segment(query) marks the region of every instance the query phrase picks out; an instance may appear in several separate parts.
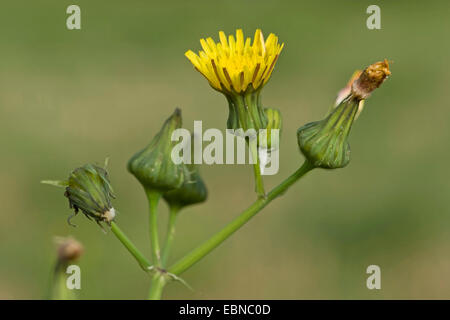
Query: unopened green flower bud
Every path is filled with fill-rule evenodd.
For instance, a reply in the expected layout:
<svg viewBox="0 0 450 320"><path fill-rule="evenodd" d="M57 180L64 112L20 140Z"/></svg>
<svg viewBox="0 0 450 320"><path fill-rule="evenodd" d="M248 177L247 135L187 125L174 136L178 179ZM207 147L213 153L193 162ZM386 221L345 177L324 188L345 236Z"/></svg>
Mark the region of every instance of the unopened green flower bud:
<svg viewBox="0 0 450 320"><path fill-rule="evenodd" d="M182 123L181 112L178 108L174 113L166 120L161 130L153 139L147 147L133 156L128 163L128 169L140 182L147 191L151 190L163 192L180 187L184 180L184 169L182 165L178 165L173 162L171 158L171 153L172 149L178 142L172 141L171 137L174 130L180 128Z"/></svg>
<svg viewBox="0 0 450 320"><path fill-rule="evenodd" d="M179 188L166 192L163 196L167 203L171 206L175 206L181 208L186 206L195 204L203 202L207 199L207 189L205 184L199 174L197 166L193 165L185 165L185 178L183 184Z"/></svg>
<svg viewBox="0 0 450 320"><path fill-rule="evenodd" d="M106 169L93 164L87 164L74 170L70 175L67 181L41 181L44 183L62 187L66 187L64 195L68 198L70 208L74 209L74 214L68 220L70 225L70 219L81 210L86 217L94 220L99 224L102 222L110 223L115 218L116 212L112 206L111 201L115 197L110 183Z"/></svg>
<svg viewBox="0 0 450 320"><path fill-rule="evenodd" d="M278 149L279 147L280 134L282 126L282 121L281 112L277 109L269 108L265 108L264 111L266 115L268 122L266 127L267 133L259 136L259 146L265 149L272 150Z"/></svg>
<svg viewBox="0 0 450 320"><path fill-rule="evenodd" d="M324 120L309 123L299 128L297 132L298 144L301 151L310 163L315 167L331 169L346 167L350 160L350 147L347 140L351 127L356 116L361 109L364 101L390 74L388 62L385 60L371 65L361 73L345 88L340 92L348 91L345 97L338 97L337 104Z"/></svg>
<svg viewBox="0 0 450 320"><path fill-rule="evenodd" d="M328 115L328 117L321 121L309 123L300 128L297 132L298 143L301 151L314 167L318 167L331 169L344 167L349 163L350 157L350 149L347 138L357 110L357 101L352 100L343 102Z"/></svg>
<svg viewBox="0 0 450 320"><path fill-rule="evenodd" d="M103 168L90 164L88 164L80 168L75 169L69 177L65 195L69 200L70 207L74 209L76 214L80 209L88 218L92 218L99 222L104 221L108 223L114 219L116 213L114 208L112 207L111 200L115 197L109 180L107 171Z"/></svg>
<svg viewBox="0 0 450 320"><path fill-rule="evenodd" d="M206 186L201 177L199 173L198 166L194 164L183 164L184 168L184 175L185 175L183 184L178 188L169 191L163 194L164 198L169 205L171 207L175 208L179 210L186 206L195 204L200 203L205 201L207 197L207 190ZM191 140L192 141L198 138L191 134ZM191 154L191 159L195 155ZM193 151L191 148L191 152Z"/></svg>

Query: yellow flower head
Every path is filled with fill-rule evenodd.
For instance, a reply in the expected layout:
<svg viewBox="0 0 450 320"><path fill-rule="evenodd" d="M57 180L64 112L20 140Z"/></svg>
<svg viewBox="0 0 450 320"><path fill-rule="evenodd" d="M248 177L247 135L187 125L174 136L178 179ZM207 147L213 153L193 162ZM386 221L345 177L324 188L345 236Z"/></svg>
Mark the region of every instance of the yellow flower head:
<svg viewBox="0 0 450 320"><path fill-rule="evenodd" d="M243 31L239 28L236 32L236 40L233 35L229 35L228 39L223 31L219 31L220 43L215 43L212 38L203 39L199 40L204 51L200 51L198 55L190 50L184 54L191 62L198 71L206 77L212 87L222 92L227 93L233 92L238 93L245 92L251 84L255 90L263 86L269 79L274 68L275 64L284 44L278 44L278 37L271 33L265 42L261 30L257 29L254 36L253 43L251 43L251 38L244 39Z"/></svg>

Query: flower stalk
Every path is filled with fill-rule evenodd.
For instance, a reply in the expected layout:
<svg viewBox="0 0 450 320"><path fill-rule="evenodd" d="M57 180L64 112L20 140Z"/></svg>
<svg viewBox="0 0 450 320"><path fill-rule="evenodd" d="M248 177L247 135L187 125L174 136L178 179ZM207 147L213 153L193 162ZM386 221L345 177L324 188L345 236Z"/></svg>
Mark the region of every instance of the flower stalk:
<svg viewBox="0 0 450 320"><path fill-rule="evenodd" d="M140 251L118 226L115 222L111 222L111 230L113 233L129 252L136 260L141 268L146 272L150 271L151 265L150 261L140 252Z"/></svg>
<svg viewBox="0 0 450 320"><path fill-rule="evenodd" d="M301 178L315 167L306 160L301 167L276 187L269 192L265 198L259 198L251 205L227 225L217 233L187 254L165 271L161 271L154 275L149 294L149 299L156 300L161 298L162 292L169 279L165 274L178 276L187 270L202 259L226 240L233 234L242 227L252 218L271 202L275 199L283 194L290 187Z"/></svg>
<svg viewBox="0 0 450 320"><path fill-rule="evenodd" d="M161 193L154 191L147 191L147 197L149 205L149 229L151 241L152 257L153 264L157 267L161 267L161 260L159 240L157 219L158 213L158 204L161 197Z"/></svg>
<svg viewBox="0 0 450 320"><path fill-rule="evenodd" d="M255 186L255 191L258 197L260 198L264 198L265 196L265 190L263 180L261 173L260 161L257 144L255 139L252 140L254 141L248 141L249 145L250 143L250 148L252 156L255 162L253 165L254 172Z"/></svg>
<svg viewBox="0 0 450 320"><path fill-rule="evenodd" d="M175 205L171 205L170 207L169 218L166 236L164 247L161 260L162 260L162 265L165 266L169 258L172 245L175 235L175 230L176 220L179 212L181 208L179 206Z"/></svg>

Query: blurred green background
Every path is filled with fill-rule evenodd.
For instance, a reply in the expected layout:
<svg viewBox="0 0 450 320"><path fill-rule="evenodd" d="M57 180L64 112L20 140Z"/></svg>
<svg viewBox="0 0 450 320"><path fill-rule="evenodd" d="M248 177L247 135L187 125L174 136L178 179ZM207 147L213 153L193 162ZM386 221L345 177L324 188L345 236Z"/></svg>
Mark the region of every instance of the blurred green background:
<svg viewBox="0 0 450 320"><path fill-rule="evenodd" d="M126 171L126 162L133 153L146 145L175 107L182 107L185 127L192 129L194 120L203 120L204 128L225 128L228 109L225 98L211 89L183 55L187 49L200 50L199 38L209 36L218 39L219 29L229 33L240 27L249 36L260 26L266 36L272 31L286 44L269 83L264 90L263 104L281 109L284 119L279 174L265 178L267 189L274 186L303 163L296 142L296 129L305 123L322 118L354 70L384 58L392 60L392 77L371 97L351 133L352 160L348 168L332 171L315 170L205 259L182 276L196 291L192 292L176 282L167 287L164 298L218 299L222 298L267 299L309 299L450 298L450 259L449 152L450 44L448 40L450 3L446 1L253 1L86 1L35 1L2 1L0 16L0 299L43 299L55 257L54 236L73 235L85 245L85 253L79 262L82 272L82 299L139 299L147 296L149 280L113 235L104 233L81 215L73 220L79 228L72 228L65 222L70 212L62 190L39 184L40 179L65 179L71 170L87 162L103 163L105 156L110 156L110 175L117 195L118 223L143 251L150 256L147 228L147 204L139 183ZM172 262L207 238L250 204L254 196L251 167L246 165L201 167L211 195L205 204L184 210L179 220ZM66 30L66 7L74 2L82 8L82 30ZM382 290L366 289L366 268L373 263L381 267ZM366 29L366 8L371 4L380 4L382 30ZM166 207L162 202L160 223L165 231Z"/></svg>

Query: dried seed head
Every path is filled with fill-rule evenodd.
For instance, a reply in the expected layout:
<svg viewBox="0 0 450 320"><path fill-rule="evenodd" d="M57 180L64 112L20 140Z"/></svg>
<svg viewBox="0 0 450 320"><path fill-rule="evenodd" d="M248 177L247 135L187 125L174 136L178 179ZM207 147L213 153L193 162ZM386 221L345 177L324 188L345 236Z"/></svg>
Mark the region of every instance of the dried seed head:
<svg viewBox="0 0 450 320"><path fill-rule="evenodd" d="M84 249L81 243L71 237L65 238L56 238L55 241L58 246L57 251L58 257L58 261L63 262L68 262L76 260L82 255Z"/></svg>
<svg viewBox="0 0 450 320"><path fill-rule="evenodd" d="M385 60L373 64L367 67L361 74L358 79L353 82L351 92L353 96L360 100L366 99L370 94L382 84L387 77L391 75L389 68L389 64L386 58Z"/></svg>
<svg viewBox="0 0 450 320"><path fill-rule="evenodd" d="M350 162L350 147L347 139L354 121L362 110L365 99L369 96L371 92L380 86L381 84L390 74L388 61L385 60L371 65L362 71L356 71L344 89L339 92L335 105L331 110L325 119L307 124L298 129L297 133L298 143L300 150L303 154L314 167L332 169L345 167Z"/></svg>

